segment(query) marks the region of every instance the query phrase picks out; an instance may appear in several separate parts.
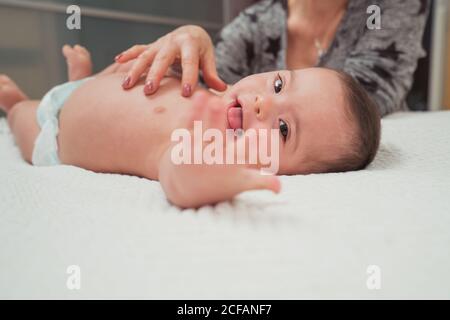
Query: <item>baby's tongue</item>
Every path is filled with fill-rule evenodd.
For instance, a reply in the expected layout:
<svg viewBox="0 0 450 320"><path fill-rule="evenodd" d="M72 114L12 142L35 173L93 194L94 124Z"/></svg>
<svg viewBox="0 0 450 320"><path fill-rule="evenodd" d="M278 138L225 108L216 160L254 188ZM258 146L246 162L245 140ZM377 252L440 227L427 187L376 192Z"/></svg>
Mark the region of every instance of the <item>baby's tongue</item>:
<svg viewBox="0 0 450 320"><path fill-rule="evenodd" d="M238 129L242 129L242 109L238 107L231 107L228 111L228 121L231 128L235 130Z"/></svg>

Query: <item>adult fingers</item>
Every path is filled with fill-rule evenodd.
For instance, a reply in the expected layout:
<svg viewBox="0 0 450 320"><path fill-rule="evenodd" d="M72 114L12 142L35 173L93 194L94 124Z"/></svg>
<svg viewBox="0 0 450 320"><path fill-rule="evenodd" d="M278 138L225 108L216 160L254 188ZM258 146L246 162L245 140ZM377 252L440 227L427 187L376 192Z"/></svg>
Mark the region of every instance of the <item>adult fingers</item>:
<svg viewBox="0 0 450 320"><path fill-rule="evenodd" d="M123 63L136 58L142 53L150 46L147 45L135 45L130 48L117 55L114 60L119 63Z"/></svg>
<svg viewBox="0 0 450 320"><path fill-rule="evenodd" d="M198 79L199 67L199 54L197 45L194 44L189 46L182 46L181 56L182 74L182 95L185 97L189 97L192 93L197 84Z"/></svg>
<svg viewBox="0 0 450 320"><path fill-rule="evenodd" d="M177 46L167 45L162 48L156 55L151 66L147 76L144 88L144 94L148 95L152 94L158 90L161 79L162 79L175 59L177 54Z"/></svg>
<svg viewBox="0 0 450 320"><path fill-rule="evenodd" d="M133 64L127 75L123 81L122 85L124 89L132 88L135 84L140 78L142 74L148 69L155 57L157 53L156 49L154 47L150 47L145 51L139 55L139 56Z"/></svg>
<svg viewBox="0 0 450 320"><path fill-rule="evenodd" d="M227 87L226 83L221 80L218 75L216 67L214 53L212 49L207 51L202 57L201 64L201 68L203 72L203 77L207 86L218 91L224 91Z"/></svg>

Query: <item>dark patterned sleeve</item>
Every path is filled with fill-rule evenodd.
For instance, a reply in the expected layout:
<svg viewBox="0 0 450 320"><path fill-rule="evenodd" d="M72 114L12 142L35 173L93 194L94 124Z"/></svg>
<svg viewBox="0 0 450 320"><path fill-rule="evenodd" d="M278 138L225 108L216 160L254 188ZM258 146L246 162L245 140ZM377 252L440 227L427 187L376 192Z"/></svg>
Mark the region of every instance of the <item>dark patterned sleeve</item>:
<svg viewBox="0 0 450 320"><path fill-rule="evenodd" d="M216 36L214 40L216 64L219 76L227 83L232 84L244 77L250 75L252 72L252 66L255 55L254 48L253 29L254 25L251 20L251 15L248 14L248 9L241 13L231 22L222 29Z"/></svg>
<svg viewBox="0 0 450 320"><path fill-rule="evenodd" d="M414 72L416 68L418 59L425 55L422 45L422 38L429 9L429 0L407 0L385 1L376 1L381 9L381 30L370 30L366 27L363 35L356 44L354 49L346 60L343 70L352 75L357 81L361 83L379 105L381 116L385 115L398 110L404 105L406 96L412 85Z"/></svg>

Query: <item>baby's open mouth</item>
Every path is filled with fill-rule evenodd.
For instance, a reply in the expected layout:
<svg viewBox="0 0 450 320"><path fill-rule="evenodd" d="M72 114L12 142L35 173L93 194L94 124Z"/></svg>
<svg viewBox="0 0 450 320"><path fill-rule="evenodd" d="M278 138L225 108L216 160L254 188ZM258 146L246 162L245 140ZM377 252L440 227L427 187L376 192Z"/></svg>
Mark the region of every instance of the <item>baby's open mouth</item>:
<svg viewBox="0 0 450 320"><path fill-rule="evenodd" d="M243 129L243 119L242 106L240 105L238 100L236 99L229 107L227 111L227 115L228 123L230 128L235 130L239 129Z"/></svg>

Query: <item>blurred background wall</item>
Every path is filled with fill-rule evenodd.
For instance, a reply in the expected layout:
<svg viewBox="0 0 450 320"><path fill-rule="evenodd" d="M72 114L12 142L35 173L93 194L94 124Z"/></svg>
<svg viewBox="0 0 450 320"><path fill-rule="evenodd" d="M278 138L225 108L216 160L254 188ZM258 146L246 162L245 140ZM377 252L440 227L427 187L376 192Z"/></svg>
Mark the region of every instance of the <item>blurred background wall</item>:
<svg viewBox="0 0 450 320"><path fill-rule="evenodd" d="M32 1L8 0L0 2L0 72L10 75L33 98L40 97L53 86L67 80L65 62L61 54L61 45L78 43L88 48L91 52L95 70L98 71L112 63L115 55L134 44L141 43L149 43L180 25L190 23L202 25L213 35L221 28L223 17L223 6L221 0L191 0L187 1L171 0L58 0ZM73 4L81 6L81 30L69 30L66 26L66 8Z"/></svg>
<svg viewBox="0 0 450 320"><path fill-rule="evenodd" d="M445 78L446 78L444 90L444 100L443 104L446 109L450 109L450 3L447 8L447 17L446 22L447 20L446 31L446 49L445 54L446 74Z"/></svg>
<svg viewBox="0 0 450 320"><path fill-rule="evenodd" d="M80 44L87 47L91 52L94 65L94 71L98 71L110 64L116 54L134 44L141 43L149 43L182 24L197 24L203 26L213 37L222 25L232 20L242 9L257 1L253 0L191 0L187 1L173 0L16 0L0 0L0 73L5 73L12 77L33 98L39 98L53 86L66 80L66 69L65 62L61 54L62 44ZM408 98L408 103L413 110L428 110L432 99L435 105L450 107L450 40L445 44L450 37L448 0L433 0L433 10L442 14L431 14L423 42L429 54L420 61L412 91ZM80 6L82 11L81 20L81 30L68 30L66 26L66 8L73 4ZM430 52L436 47L441 48L434 55ZM436 76L432 77L433 58ZM434 101L430 95L435 97Z"/></svg>
<svg viewBox="0 0 450 320"><path fill-rule="evenodd" d="M429 51L430 67L428 90L428 109L433 110L448 109L450 104L446 101L446 97L448 94L449 85L448 81L449 77L448 71L448 57L450 53L448 45L450 44L449 38L450 34L449 24L450 20L450 0L433 0L433 10L431 14L431 47Z"/></svg>

